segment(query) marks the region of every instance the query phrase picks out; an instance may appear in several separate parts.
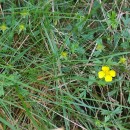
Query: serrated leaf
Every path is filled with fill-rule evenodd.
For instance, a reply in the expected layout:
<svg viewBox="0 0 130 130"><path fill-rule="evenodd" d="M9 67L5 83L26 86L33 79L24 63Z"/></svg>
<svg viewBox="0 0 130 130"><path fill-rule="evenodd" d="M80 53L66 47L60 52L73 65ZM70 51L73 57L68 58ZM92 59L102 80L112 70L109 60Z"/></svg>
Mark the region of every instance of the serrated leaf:
<svg viewBox="0 0 130 130"><path fill-rule="evenodd" d="M80 54L84 54L85 52L84 48L80 47L78 48L77 48L76 52Z"/></svg>
<svg viewBox="0 0 130 130"><path fill-rule="evenodd" d="M110 115L111 113L111 111L106 110L102 110L101 113L103 115Z"/></svg>
<svg viewBox="0 0 130 130"><path fill-rule="evenodd" d="M93 61L94 64L102 64L102 61L98 60Z"/></svg>
<svg viewBox="0 0 130 130"><path fill-rule="evenodd" d="M115 114L113 115L118 114L122 113L122 108L121 107L117 107L113 112L112 114Z"/></svg>
<svg viewBox="0 0 130 130"><path fill-rule="evenodd" d="M108 91L108 96L111 96L115 95L118 90L113 90L109 92Z"/></svg>
<svg viewBox="0 0 130 130"><path fill-rule="evenodd" d="M110 120L110 116L108 115L109 116L105 116L105 122L108 122Z"/></svg>
<svg viewBox="0 0 130 130"><path fill-rule="evenodd" d="M101 51L95 51L94 54L95 57L98 57L101 53Z"/></svg>
<svg viewBox="0 0 130 130"><path fill-rule="evenodd" d="M88 85L89 86L93 84L96 80L94 76L89 76Z"/></svg>
<svg viewBox="0 0 130 130"><path fill-rule="evenodd" d="M82 35L82 37L86 40L93 40L94 38L94 37L93 33L89 33L89 34Z"/></svg>

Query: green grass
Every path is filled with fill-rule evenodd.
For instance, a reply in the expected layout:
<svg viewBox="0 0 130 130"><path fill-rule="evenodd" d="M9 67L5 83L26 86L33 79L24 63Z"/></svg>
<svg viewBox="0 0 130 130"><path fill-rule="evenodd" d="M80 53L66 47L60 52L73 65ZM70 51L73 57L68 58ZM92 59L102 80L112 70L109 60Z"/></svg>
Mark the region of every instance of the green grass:
<svg viewBox="0 0 130 130"><path fill-rule="evenodd" d="M107 0L37 0L1 0L0 35L0 129L5 130L50 130L62 127L66 130L129 130L130 128L130 74L130 29L130 5L128 1L118 0L113 1ZM102 79L98 79L98 73L105 64L116 71L116 76L110 83L106 82ZM123 57L127 60L123 64L119 59ZM62 56L62 52L67 53L67 56ZM1 27L7 27L5 30Z"/></svg>

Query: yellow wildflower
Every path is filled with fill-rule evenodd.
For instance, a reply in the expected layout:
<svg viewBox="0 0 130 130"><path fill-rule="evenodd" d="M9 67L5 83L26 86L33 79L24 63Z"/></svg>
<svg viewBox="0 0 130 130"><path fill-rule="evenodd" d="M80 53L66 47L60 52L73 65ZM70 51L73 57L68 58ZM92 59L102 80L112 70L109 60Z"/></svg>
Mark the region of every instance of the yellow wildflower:
<svg viewBox="0 0 130 130"><path fill-rule="evenodd" d="M61 58L62 58L66 59L68 54L66 53L68 52L61 52Z"/></svg>
<svg viewBox="0 0 130 130"><path fill-rule="evenodd" d="M102 70L98 72L98 76L100 79L104 78L106 82L111 82L114 76L115 77L116 76L116 72L113 70L109 70L111 69L107 66L102 66Z"/></svg>
<svg viewBox="0 0 130 130"><path fill-rule="evenodd" d="M22 24L19 25L19 30L20 32L26 30L25 26Z"/></svg>
<svg viewBox="0 0 130 130"><path fill-rule="evenodd" d="M7 26L3 24L3 25L0 26L0 31L1 29L4 33L5 30L7 30Z"/></svg>
<svg viewBox="0 0 130 130"><path fill-rule="evenodd" d="M123 57L121 57L120 56L119 63L124 64L126 63L127 59Z"/></svg>
<svg viewBox="0 0 130 130"><path fill-rule="evenodd" d="M24 17L29 16L29 12L25 10L26 11L23 11L20 13L23 18L26 18Z"/></svg>
<svg viewBox="0 0 130 130"><path fill-rule="evenodd" d="M105 47L104 46L104 45L100 43L101 44L97 44L96 50L101 51L103 51Z"/></svg>

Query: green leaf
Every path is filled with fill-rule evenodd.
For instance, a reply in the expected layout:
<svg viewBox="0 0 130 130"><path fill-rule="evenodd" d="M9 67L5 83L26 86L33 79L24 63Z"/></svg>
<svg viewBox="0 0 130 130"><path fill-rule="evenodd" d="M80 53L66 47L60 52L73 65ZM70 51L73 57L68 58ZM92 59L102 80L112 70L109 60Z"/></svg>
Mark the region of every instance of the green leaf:
<svg viewBox="0 0 130 130"><path fill-rule="evenodd" d="M94 76L89 76L88 85L89 86L93 84L96 80Z"/></svg>
<svg viewBox="0 0 130 130"><path fill-rule="evenodd" d="M112 96L116 94L118 90L116 88L115 90L111 90L113 91L108 92L108 96Z"/></svg>
<svg viewBox="0 0 130 130"><path fill-rule="evenodd" d="M90 34L86 34L82 35L83 39L88 40L93 40L94 38L94 34L92 33L88 33Z"/></svg>
<svg viewBox="0 0 130 130"><path fill-rule="evenodd" d="M1 117L0 118L0 122L1 122L6 125L10 128L12 129L10 130L16 130L16 129L13 125L8 122L6 121L8 120L6 120Z"/></svg>
<svg viewBox="0 0 130 130"><path fill-rule="evenodd" d="M130 43L128 42L123 42L122 44L121 42L121 46L123 49L127 49L130 48Z"/></svg>
<svg viewBox="0 0 130 130"><path fill-rule="evenodd" d="M112 130L110 128L106 127L105 126L105 130Z"/></svg>
<svg viewBox="0 0 130 130"><path fill-rule="evenodd" d="M3 86L0 86L0 97L4 95L4 93Z"/></svg>
<svg viewBox="0 0 130 130"><path fill-rule="evenodd" d="M65 39L65 41L64 41L67 46L70 46L70 41L68 36L66 36Z"/></svg>
<svg viewBox="0 0 130 130"><path fill-rule="evenodd" d="M130 92L127 100L130 105Z"/></svg>
<svg viewBox="0 0 130 130"><path fill-rule="evenodd" d="M94 54L95 57L98 57L101 53L101 51L95 51Z"/></svg>
<svg viewBox="0 0 130 130"><path fill-rule="evenodd" d="M113 61L112 58L110 58L106 61L106 65L111 66L118 65L118 63Z"/></svg>
<svg viewBox="0 0 130 130"><path fill-rule="evenodd" d="M113 51L118 47L118 45L120 38L120 33L115 33L114 36L114 46L115 44Z"/></svg>
<svg viewBox="0 0 130 130"><path fill-rule="evenodd" d="M71 46L71 50L72 54L75 53L75 52L78 48L79 47L78 43L73 43Z"/></svg>
<svg viewBox="0 0 130 130"><path fill-rule="evenodd" d="M110 115L106 116L105 117L105 122L108 122L110 119Z"/></svg>
<svg viewBox="0 0 130 130"><path fill-rule="evenodd" d="M115 114L119 114L122 113L122 108L121 107L117 107L113 112L114 116Z"/></svg>
<svg viewBox="0 0 130 130"><path fill-rule="evenodd" d="M107 110L102 110L101 113L103 115L110 115L111 113L111 111Z"/></svg>
<svg viewBox="0 0 130 130"><path fill-rule="evenodd" d="M84 54L85 52L84 48L82 47L78 47L80 48L77 48L76 52L80 54Z"/></svg>
<svg viewBox="0 0 130 130"><path fill-rule="evenodd" d="M79 97L81 98L85 98L86 96L86 90L82 91L84 92L81 92Z"/></svg>
<svg viewBox="0 0 130 130"><path fill-rule="evenodd" d="M93 61L94 65L95 64L101 65L100 64L102 65L102 61L101 61L97 59L98 60Z"/></svg>

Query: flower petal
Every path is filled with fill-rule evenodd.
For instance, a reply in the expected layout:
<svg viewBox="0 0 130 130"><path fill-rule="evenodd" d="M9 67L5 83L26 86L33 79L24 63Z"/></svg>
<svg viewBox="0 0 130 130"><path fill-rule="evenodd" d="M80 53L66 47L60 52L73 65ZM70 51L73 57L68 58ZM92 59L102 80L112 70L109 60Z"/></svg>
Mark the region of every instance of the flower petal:
<svg viewBox="0 0 130 130"><path fill-rule="evenodd" d="M116 72L114 70L110 70L109 72L110 76L115 77L116 76Z"/></svg>
<svg viewBox="0 0 130 130"><path fill-rule="evenodd" d="M103 71L99 71L98 73L98 77L101 79L102 78L104 78L105 74Z"/></svg>
<svg viewBox="0 0 130 130"><path fill-rule="evenodd" d="M109 71L111 69L107 66L102 66L102 71Z"/></svg>
<svg viewBox="0 0 130 130"><path fill-rule="evenodd" d="M107 82L111 82L112 80L112 76L110 75L106 75L105 78L106 83Z"/></svg>

